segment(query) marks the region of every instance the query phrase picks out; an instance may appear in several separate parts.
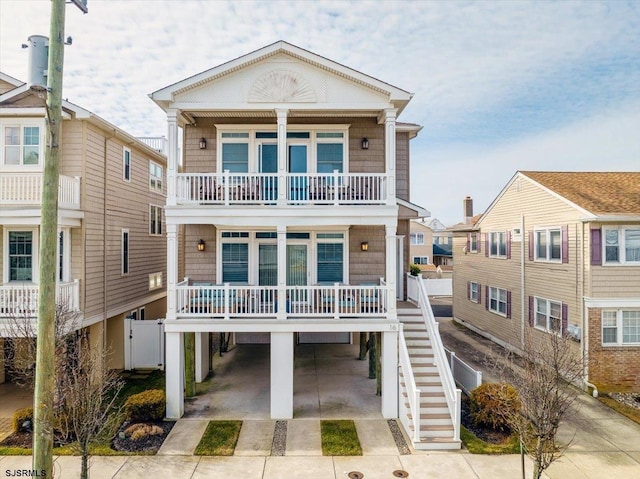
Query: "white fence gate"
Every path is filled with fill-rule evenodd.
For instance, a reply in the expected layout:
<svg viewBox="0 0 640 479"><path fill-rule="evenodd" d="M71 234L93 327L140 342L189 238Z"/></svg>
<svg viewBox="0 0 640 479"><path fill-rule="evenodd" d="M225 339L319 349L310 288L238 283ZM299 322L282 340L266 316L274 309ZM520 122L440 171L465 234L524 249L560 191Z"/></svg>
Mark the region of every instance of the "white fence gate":
<svg viewBox="0 0 640 479"><path fill-rule="evenodd" d="M125 370L138 369L164 369L164 327L162 319L154 320L137 320L125 317Z"/></svg>

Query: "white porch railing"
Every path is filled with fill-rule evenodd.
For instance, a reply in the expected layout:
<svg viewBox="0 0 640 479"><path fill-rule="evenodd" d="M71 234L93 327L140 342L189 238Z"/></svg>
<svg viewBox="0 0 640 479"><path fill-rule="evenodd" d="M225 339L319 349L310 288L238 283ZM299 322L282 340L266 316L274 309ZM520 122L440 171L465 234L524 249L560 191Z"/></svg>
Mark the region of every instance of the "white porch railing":
<svg viewBox="0 0 640 479"><path fill-rule="evenodd" d="M10 318L13 317L36 317L38 310L38 302L39 286L30 284L9 283L0 286L0 317ZM58 284L56 292L56 300L58 304L64 304L66 308L72 311L78 311L80 307L79 296L79 280L73 280L75 281Z"/></svg>
<svg viewBox="0 0 640 479"><path fill-rule="evenodd" d="M461 390L457 388L446 356L445 349L442 343L439 331L439 327L434 317L423 280L420 276L414 276L408 275L407 288L409 299L417 303L420 308L425 321L426 327L431 343L434 356L434 362L438 370L454 428L454 433L453 440L460 441Z"/></svg>
<svg viewBox="0 0 640 479"><path fill-rule="evenodd" d="M400 369L405 384L405 388L409 405L409 412L412 419L412 424L409 424L409 414L401 414L401 420L404 424L406 432L413 430L412 442L420 442L420 425L421 391L416 384L404 335L401 330L399 336L399 355ZM399 399L402 403L402 398Z"/></svg>
<svg viewBox="0 0 640 479"><path fill-rule="evenodd" d="M275 318L278 312L278 299L279 289L275 286L255 286L223 284L219 285L190 285L187 280L176 285L177 301L177 316L187 318L220 318L227 319L251 317L256 318ZM282 292L286 297L286 316L299 318L310 317L329 317L337 319L344 317L357 317L384 318L387 312L386 308L388 292L386 286L373 285L361 286L344 285L336 283L331 285L287 286Z"/></svg>
<svg viewBox="0 0 640 479"><path fill-rule="evenodd" d="M138 137L138 139L160 153L166 154L168 141L164 136L159 137Z"/></svg>
<svg viewBox="0 0 640 479"><path fill-rule="evenodd" d="M387 200L387 174L329 173L307 173L301 174L287 173L283 178L274 173L225 173L181 173L177 175L176 196L178 203L197 204L276 204L279 200L289 204L317 204L328 205L359 204L385 204Z"/></svg>
<svg viewBox="0 0 640 479"><path fill-rule="evenodd" d="M42 199L43 173L3 173L0 177L0 204L5 205L27 205L40 206ZM73 209L80 209L80 178L60 175L59 182L58 202L60 208Z"/></svg>

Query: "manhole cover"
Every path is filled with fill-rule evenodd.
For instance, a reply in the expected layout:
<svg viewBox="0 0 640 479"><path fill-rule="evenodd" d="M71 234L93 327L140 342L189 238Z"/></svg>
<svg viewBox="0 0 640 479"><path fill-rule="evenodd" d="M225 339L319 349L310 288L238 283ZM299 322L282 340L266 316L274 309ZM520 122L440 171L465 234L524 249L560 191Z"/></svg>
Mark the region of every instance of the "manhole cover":
<svg viewBox="0 0 640 479"><path fill-rule="evenodd" d="M395 470L393 473L394 478L395 477L402 478L407 478L409 475L409 473L403 470Z"/></svg>
<svg viewBox="0 0 640 479"><path fill-rule="evenodd" d="M351 479L362 479L364 478L364 474L358 471L352 471L348 473L348 477Z"/></svg>

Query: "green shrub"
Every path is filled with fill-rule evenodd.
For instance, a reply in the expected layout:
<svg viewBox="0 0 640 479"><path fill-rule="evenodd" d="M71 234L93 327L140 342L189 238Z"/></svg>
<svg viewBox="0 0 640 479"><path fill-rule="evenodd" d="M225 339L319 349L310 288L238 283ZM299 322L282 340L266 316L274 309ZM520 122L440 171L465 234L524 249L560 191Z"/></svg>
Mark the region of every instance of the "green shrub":
<svg viewBox="0 0 640 479"><path fill-rule="evenodd" d="M477 426L489 427L495 430L504 431L510 431L510 420L518 411L520 407L520 403L516 389L512 386L506 383L485 383L473 390L470 395L470 412L473 423Z"/></svg>
<svg viewBox="0 0 640 479"><path fill-rule="evenodd" d="M411 263L409 266L410 274L413 276L418 276L422 272L421 268L417 264Z"/></svg>
<svg viewBox="0 0 640 479"><path fill-rule="evenodd" d="M34 412L32 407L29 407L16 410L13 416L12 426L15 433L21 432L23 425L25 421L30 421L33 425L33 416Z"/></svg>
<svg viewBox="0 0 640 479"><path fill-rule="evenodd" d="M152 389L130 396L125 403L125 413L128 420L141 422L150 421L158 421L162 420L165 414L165 396L164 391L157 389Z"/></svg>

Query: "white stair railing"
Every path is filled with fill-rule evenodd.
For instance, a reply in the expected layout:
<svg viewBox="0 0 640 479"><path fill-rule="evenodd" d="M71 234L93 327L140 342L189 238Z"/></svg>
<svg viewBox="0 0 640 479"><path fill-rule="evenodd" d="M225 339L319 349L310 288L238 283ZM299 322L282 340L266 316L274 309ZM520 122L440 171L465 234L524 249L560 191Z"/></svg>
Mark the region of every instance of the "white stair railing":
<svg viewBox="0 0 640 479"><path fill-rule="evenodd" d="M457 388L446 356L445 349L442 343L438 325L433 314L424 283L422 278L418 276L414 278L416 289L414 290L417 295L416 301L421 310L431 343L434 356L434 362L438 370L454 429L453 440L460 441L460 435L461 395L461 390Z"/></svg>
<svg viewBox="0 0 640 479"><path fill-rule="evenodd" d="M421 390L417 387L413 373L407 346L401 324L401 330L399 336L399 354L400 366L404 381L412 422L413 434L412 441L416 442L420 442L420 419L421 397ZM403 422L408 419L404 415L400 418ZM405 427L409 432L410 428L406 423Z"/></svg>

